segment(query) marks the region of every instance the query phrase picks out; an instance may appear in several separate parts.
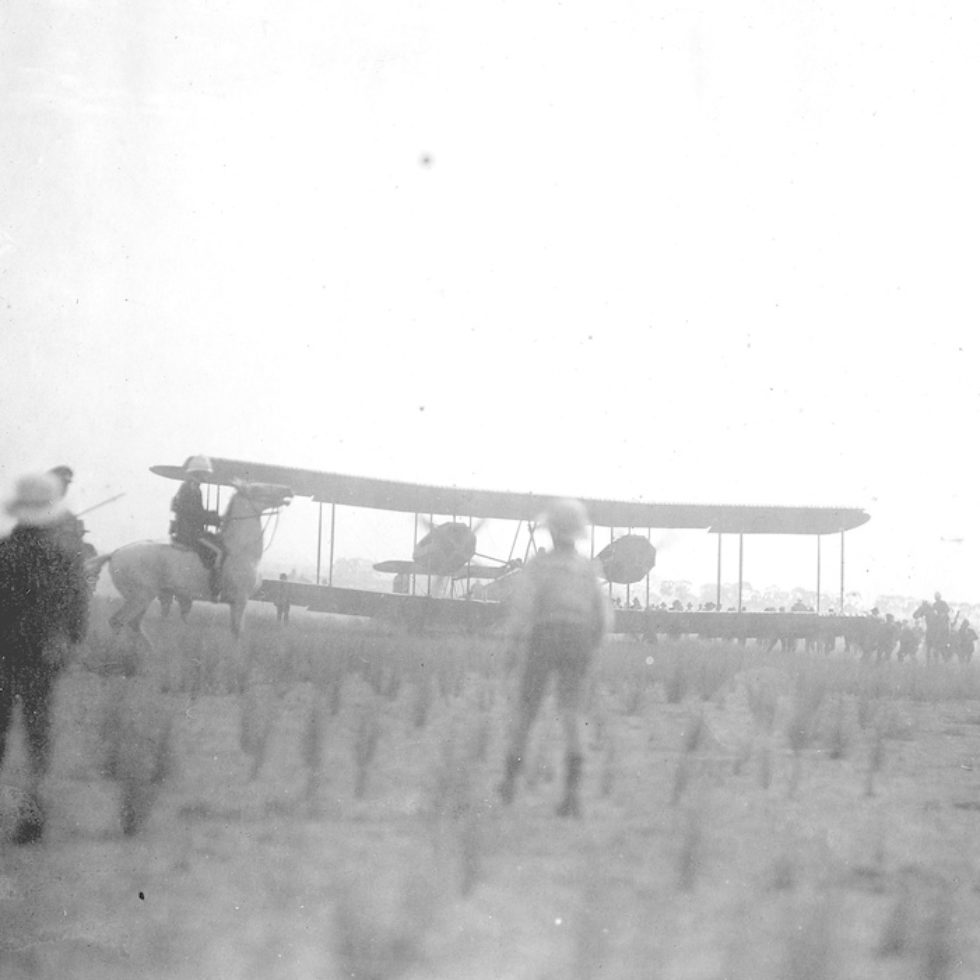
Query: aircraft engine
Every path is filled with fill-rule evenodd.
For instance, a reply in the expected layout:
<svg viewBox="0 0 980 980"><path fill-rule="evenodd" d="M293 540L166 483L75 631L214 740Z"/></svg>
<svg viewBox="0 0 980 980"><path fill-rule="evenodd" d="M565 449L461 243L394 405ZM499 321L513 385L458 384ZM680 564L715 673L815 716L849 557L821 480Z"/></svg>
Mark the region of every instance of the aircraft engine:
<svg viewBox="0 0 980 980"><path fill-rule="evenodd" d="M647 538L639 535L629 534L616 539L600 551L597 557L602 566L603 576L608 582L619 584L631 584L642 580L655 565L656 559L656 549Z"/></svg>
<svg viewBox="0 0 980 980"><path fill-rule="evenodd" d="M476 549L476 535L467 525L457 522L450 522L433 527L417 544L413 553L413 561L428 574L449 576L456 572L474 557Z"/></svg>

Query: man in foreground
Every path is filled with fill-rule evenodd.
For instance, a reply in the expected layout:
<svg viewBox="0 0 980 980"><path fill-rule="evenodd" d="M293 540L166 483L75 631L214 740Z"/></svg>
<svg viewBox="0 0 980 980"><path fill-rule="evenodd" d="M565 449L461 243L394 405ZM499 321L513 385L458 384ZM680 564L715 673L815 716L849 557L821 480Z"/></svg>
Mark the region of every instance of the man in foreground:
<svg viewBox="0 0 980 980"><path fill-rule="evenodd" d="M551 674L556 676L558 705L566 742L565 794L556 812L561 816L580 816L579 788L583 759L577 720L590 664L609 624L608 606L591 562L576 551L576 541L585 535L588 519L584 505L579 500L554 500L545 514L544 525L553 538L554 549L535 556L524 568L514 596L510 632L510 640L523 659L518 706L506 761L505 777L498 790L505 805L513 801L516 777L523 765L529 732L539 709Z"/></svg>
<svg viewBox="0 0 980 980"><path fill-rule="evenodd" d="M20 696L31 771L28 804L14 831L14 843L27 844L41 839L45 816L39 796L40 782L47 770L50 756L50 703L55 680L66 663L68 645L82 641L87 626L88 594L81 555L59 528L64 515L63 492L56 475L40 474L18 480L15 497L7 503L6 511L18 521L12 533L0 543L0 763L2 767L15 698Z"/></svg>

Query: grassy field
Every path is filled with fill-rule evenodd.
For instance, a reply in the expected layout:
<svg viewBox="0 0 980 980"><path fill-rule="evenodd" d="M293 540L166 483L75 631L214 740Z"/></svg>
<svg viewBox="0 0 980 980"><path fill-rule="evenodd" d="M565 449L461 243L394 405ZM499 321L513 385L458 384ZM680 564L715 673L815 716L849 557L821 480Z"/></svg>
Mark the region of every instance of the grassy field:
<svg viewBox="0 0 980 980"><path fill-rule="evenodd" d="M771 979L980 977L980 671L971 666L861 665L848 655L785 655L723 644L610 642L602 652L588 697L583 821L557 820L563 746L550 698L538 722L517 801L507 810L495 800L516 674L500 646L488 639L388 635L302 615L281 631L267 608L252 606L241 650L232 645L221 609L195 608L189 625L148 618L156 654L138 660L106 630L108 605L98 600L90 637L57 690L55 763L45 784L50 826L41 846L17 848L7 842L25 777L23 737L15 732L0 781L0 978L640 978Z"/></svg>

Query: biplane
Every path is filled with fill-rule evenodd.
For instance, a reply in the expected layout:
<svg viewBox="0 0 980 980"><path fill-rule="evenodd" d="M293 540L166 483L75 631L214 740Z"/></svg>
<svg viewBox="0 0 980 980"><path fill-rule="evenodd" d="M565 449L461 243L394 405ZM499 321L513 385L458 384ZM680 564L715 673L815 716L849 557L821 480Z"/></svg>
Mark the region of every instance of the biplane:
<svg viewBox="0 0 980 980"><path fill-rule="evenodd" d="M304 469L211 456L213 473L201 483L214 486L220 502L220 488L239 480L288 485L296 497L308 497L318 506L316 584L294 584L295 602L315 611L374 616L388 614L394 609L426 609L424 616L475 627L497 620L498 601L471 601L480 594L492 596L494 590L474 590L473 582L510 579L537 547L536 522L554 495L438 486ZM841 535L841 606L844 593L844 534L871 519L864 509L849 507L808 507L673 503L583 498L592 525L588 545L602 577L612 585L626 585L628 606L630 588L644 582L649 607L649 581L658 556L653 532L699 529L717 535L718 562L717 608L720 608L722 543L725 536L737 536L739 559L738 615L742 613L742 556L746 535L808 535L817 540L817 591L820 595L820 541L826 535ZM367 508L415 515L411 557L381 560L373 566L377 571L394 575L392 593L339 588L333 585L334 543L338 507ZM478 550L480 533L487 521L509 521L525 532L527 543L523 556L512 551L505 557L492 557ZM325 575L322 571L324 507L329 508L329 541ZM182 466L153 466L151 471L163 477L184 479ZM441 579L450 582L448 597L432 586ZM466 581L466 587L458 598L453 584ZM272 595L272 582L257 596Z"/></svg>

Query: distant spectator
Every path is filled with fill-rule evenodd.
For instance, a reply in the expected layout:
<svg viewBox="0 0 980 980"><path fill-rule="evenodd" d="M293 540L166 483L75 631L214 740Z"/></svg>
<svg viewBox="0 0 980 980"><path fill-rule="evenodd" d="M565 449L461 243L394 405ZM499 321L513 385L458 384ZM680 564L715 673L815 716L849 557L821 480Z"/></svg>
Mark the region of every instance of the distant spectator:
<svg viewBox="0 0 980 980"><path fill-rule="evenodd" d="M973 656L978 635L970 625L969 620L964 619L955 634L954 646L959 660L963 663L967 663L971 661Z"/></svg>
<svg viewBox="0 0 980 980"><path fill-rule="evenodd" d="M888 613L879 628L876 643L876 658L878 662L890 660L891 656L899 637L900 629L894 618L893 614Z"/></svg>
<svg viewBox="0 0 980 980"><path fill-rule="evenodd" d="M277 616L277 623L283 626L288 625L291 603L290 586L286 573L281 573L279 577L279 582L275 596L275 604Z"/></svg>

